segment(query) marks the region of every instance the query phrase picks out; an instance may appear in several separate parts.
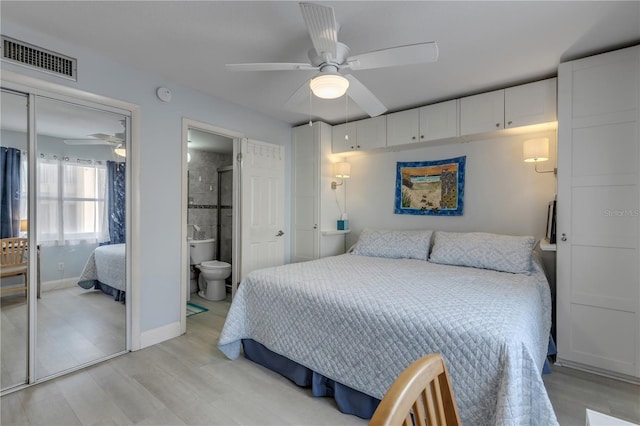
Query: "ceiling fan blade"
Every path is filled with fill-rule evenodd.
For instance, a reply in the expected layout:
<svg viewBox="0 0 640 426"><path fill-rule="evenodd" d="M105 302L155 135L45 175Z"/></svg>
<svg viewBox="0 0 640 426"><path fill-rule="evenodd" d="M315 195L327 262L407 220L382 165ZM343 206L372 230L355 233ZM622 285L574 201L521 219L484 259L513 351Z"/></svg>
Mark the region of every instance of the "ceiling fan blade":
<svg viewBox="0 0 640 426"><path fill-rule="evenodd" d="M382 114L388 110L374 94L352 75L350 74L343 76L349 80L349 87L347 93L358 106L364 110L371 118Z"/></svg>
<svg viewBox="0 0 640 426"><path fill-rule="evenodd" d="M319 70L319 68L306 63L245 63L243 64L226 64L226 68L231 71L275 71L298 70Z"/></svg>
<svg viewBox="0 0 640 426"><path fill-rule="evenodd" d="M337 55L337 36L338 30L333 7L323 6L317 4L304 2L300 4L302 14L307 27L314 47L318 55L323 57L327 60L335 59Z"/></svg>
<svg viewBox="0 0 640 426"><path fill-rule="evenodd" d="M90 136L106 142L110 144L114 144L121 143L125 140L115 135L106 134L102 133L95 133L95 134L88 135Z"/></svg>
<svg viewBox="0 0 640 426"><path fill-rule="evenodd" d="M422 43L395 47L356 55L348 58L347 62L353 70L357 70L388 67L432 62L438 61L438 47L436 42Z"/></svg>
<svg viewBox="0 0 640 426"><path fill-rule="evenodd" d="M115 145L115 143L107 140L101 139L66 139L65 138L64 143L68 145Z"/></svg>
<svg viewBox="0 0 640 426"><path fill-rule="evenodd" d="M308 80L306 80L290 97L284 104L285 108L292 110L297 110L301 103L306 100L307 101L309 100L311 91Z"/></svg>

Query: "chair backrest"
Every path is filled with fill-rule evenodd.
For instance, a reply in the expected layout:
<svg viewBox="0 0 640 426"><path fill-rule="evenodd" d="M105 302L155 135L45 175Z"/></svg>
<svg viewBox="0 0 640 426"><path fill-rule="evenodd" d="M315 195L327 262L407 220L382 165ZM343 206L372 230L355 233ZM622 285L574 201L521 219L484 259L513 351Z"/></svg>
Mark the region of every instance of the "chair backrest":
<svg viewBox="0 0 640 426"><path fill-rule="evenodd" d="M4 267L22 265L27 263L26 251L27 251L28 242L27 238L5 238L0 240L0 264Z"/></svg>
<svg viewBox="0 0 640 426"><path fill-rule="evenodd" d="M388 425L421 426L460 425L460 420L447 368L441 354L429 354L413 362L394 382L386 393L371 419L369 425L374 426Z"/></svg>

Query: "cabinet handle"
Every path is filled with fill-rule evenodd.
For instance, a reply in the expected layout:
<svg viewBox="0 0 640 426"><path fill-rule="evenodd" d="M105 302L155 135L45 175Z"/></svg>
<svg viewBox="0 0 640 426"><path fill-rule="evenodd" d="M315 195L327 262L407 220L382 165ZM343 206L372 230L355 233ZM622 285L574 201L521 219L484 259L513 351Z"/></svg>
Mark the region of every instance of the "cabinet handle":
<svg viewBox="0 0 640 426"><path fill-rule="evenodd" d="M424 139L424 135L421 135L420 138L423 139Z"/></svg>
<svg viewBox="0 0 640 426"><path fill-rule="evenodd" d="M508 121L508 123L506 124L511 125L512 123L512 121Z"/></svg>
<svg viewBox="0 0 640 426"><path fill-rule="evenodd" d="M285 233L281 230L280 229L276 235L277 237L279 236L283 236L284 234Z"/></svg>
<svg viewBox="0 0 640 426"><path fill-rule="evenodd" d="M358 150L360 147L360 145L357 145Z"/></svg>
<svg viewBox="0 0 640 426"><path fill-rule="evenodd" d="M500 123L496 123L496 127L500 127Z"/></svg>
<svg viewBox="0 0 640 426"><path fill-rule="evenodd" d="M415 140L416 138L416 136L412 136L412 140Z"/></svg>
<svg viewBox="0 0 640 426"><path fill-rule="evenodd" d="M561 238L560 237L561 241L567 241L567 237L565 233L562 233Z"/></svg>
<svg viewBox="0 0 640 426"><path fill-rule="evenodd" d="M353 150L354 148L354 146L352 146L349 148Z"/></svg>
<svg viewBox="0 0 640 426"><path fill-rule="evenodd" d="M313 229L317 229L317 224L314 224Z"/></svg>

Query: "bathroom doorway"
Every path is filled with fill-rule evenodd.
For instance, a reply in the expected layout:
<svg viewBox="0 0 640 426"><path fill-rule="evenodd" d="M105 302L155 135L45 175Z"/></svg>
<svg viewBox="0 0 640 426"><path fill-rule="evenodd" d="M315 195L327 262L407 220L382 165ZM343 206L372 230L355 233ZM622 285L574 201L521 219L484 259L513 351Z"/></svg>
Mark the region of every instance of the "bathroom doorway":
<svg viewBox="0 0 640 426"><path fill-rule="evenodd" d="M240 135L202 123L183 119L183 228L185 245L183 267L185 271L182 289L182 306L184 310L182 332L186 331L186 317L201 308L210 307L218 301L230 301L232 292L236 268L234 260L234 250L236 246L237 221L236 214L237 190L235 164Z"/></svg>

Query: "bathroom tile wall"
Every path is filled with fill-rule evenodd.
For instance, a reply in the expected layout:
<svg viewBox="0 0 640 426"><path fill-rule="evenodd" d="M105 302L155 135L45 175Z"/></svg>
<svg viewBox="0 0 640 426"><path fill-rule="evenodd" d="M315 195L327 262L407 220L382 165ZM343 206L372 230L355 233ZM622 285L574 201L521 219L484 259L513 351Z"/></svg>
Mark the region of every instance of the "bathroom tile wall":
<svg viewBox="0 0 640 426"><path fill-rule="evenodd" d="M188 235L197 239L210 238L216 237L217 213L218 168L232 165L232 155L199 150L190 149L191 159L188 166L189 174L189 192L188 199L189 203L188 214ZM229 179L230 183L222 192L223 219L222 224L224 229L226 213L231 211L231 192L232 188L231 179ZM227 250L225 246L225 230L221 239L224 249L221 248L221 256ZM230 228L231 222L229 219L229 232L228 251L230 256L231 229ZM197 225L200 229L201 233L197 235L193 225Z"/></svg>
<svg viewBox="0 0 640 426"><path fill-rule="evenodd" d="M221 214L220 247L219 260L229 263L231 263L232 247L232 213L233 215L232 204L233 174L231 171L220 174L221 184L221 203L222 207Z"/></svg>

